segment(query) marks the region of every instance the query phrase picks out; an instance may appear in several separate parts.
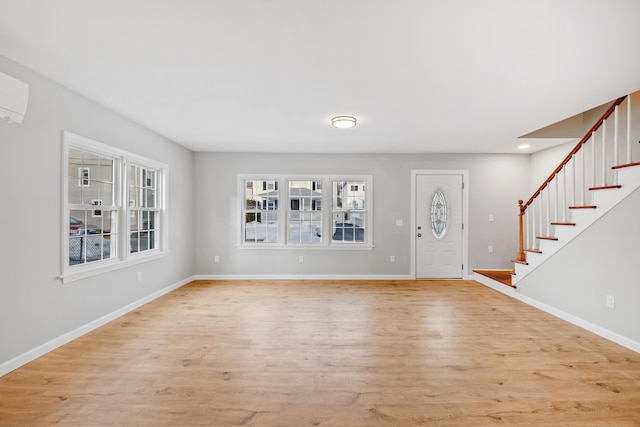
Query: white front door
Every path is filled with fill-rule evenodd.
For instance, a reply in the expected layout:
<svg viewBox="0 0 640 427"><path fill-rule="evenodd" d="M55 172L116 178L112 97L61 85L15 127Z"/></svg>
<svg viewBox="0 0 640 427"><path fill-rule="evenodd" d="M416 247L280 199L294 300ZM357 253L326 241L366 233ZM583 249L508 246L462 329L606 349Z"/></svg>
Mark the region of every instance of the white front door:
<svg viewBox="0 0 640 427"><path fill-rule="evenodd" d="M416 202L415 222L416 226L415 234L416 278L420 279L433 278L462 278L463 268L463 254L462 250L463 234L463 217L462 213L463 205L463 174L418 174L416 178L416 194L414 195Z"/></svg>

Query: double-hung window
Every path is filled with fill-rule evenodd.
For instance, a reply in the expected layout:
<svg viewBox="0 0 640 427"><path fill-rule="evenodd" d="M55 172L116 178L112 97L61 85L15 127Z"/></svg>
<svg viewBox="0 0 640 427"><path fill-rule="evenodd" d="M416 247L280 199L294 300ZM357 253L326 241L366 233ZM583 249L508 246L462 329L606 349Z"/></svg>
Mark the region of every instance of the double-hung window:
<svg viewBox="0 0 640 427"><path fill-rule="evenodd" d="M133 253L149 251L158 247L158 240L159 238L158 227L160 223L160 210L158 196L158 181L157 179L160 174L160 170L132 163L129 167L129 184L128 189L129 199L129 241L130 245L129 252Z"/></svg>
<svg viewBox="0 0 640 427"><path fill-rule="evenodd" d="M136 156L124 151L65 131L63 138L63 174L62 281L69 281L117 268L152 257L165 255L167 251L164 200L164 190L167 167L163 164Z"/></svg>
<svg viewBox="0 0 640 427"><path fill-rule="evenodd" d="M322 243L323 218L322 207L322 190L323 184L322 180L290 180L288 183L288 193L289 197L288 212L288 229L287 241L293 243Z"/></svg>
<svg viewBox="0 0 640 427"><path fill-rule="evenodd" d="M242 219L244 241L254 243L278 243L279 239L279 221L280 217L279 212L279 191L278 180L268 179L249 179L243 180L243 189L244 195L243 199Z"/></svg>
<svg viewBox="0 0 640 427"><path fill-rule="evenodd" d="M364 176L290 175L238 175L238 193L240 204L239 246L256 248L263 247L302 247L326 249L335 248L371 249L372 245L372 178L369 174Z"/></svg>
<svg viewBox="0 0 640 427"><path fill-rule="evenodd" d="M366 241L365 231L369 229L368 220L367 196L366 195L367 183L363 180L332 180L332 241L341 242L362 243Z"/></svg>
<svg viewBox="0 0 640 427"><path fill-rule="evenodd" d="M68 225L68 265L73 266L106 260L117 256L117 248L114 244L117 240L117 229L115 229L120 208L118 204L115 179L119 165L118 159L111 155L88 149L83 150L75 147L69 147L68 153L67 217Z"/></svg>

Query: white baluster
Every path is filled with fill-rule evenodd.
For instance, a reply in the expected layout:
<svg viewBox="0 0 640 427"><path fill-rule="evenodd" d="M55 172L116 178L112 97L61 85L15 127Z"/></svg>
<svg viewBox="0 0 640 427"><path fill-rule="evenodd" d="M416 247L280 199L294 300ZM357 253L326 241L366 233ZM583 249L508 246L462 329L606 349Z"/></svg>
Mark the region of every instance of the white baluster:
<svg viewBox="0 0 640 427"><path fill-rule="evenodd" d="M619 134L619 122L618 109L619 105L616 105L614 112L614 153L613 155L612 166L618 166L618 153L619 149L618 144L619 144L618 140ZM617 185L617 174L616 170L613 170L613 185Z"/></svg>
<svg viewBox="0 0 640 427"><path fill-rule="evenodd" d="M539 236L543 236L543 216L544 218L543 211L543 203L544 205L543 198L543 192L541 191L539 195L540 203L540 209L539 226L538 230Z"/></svg>
<svg viewBox="0 0 640 427"><path fill-rule="evenodd" d="M591 149L591 156L592 172L591 183L591 187L595 187L596 185L596 168L595 153L596 149L595 145L596 145L595 131L593 131L591 140L592 144Z"/></svg>
<svg viewBox="0 0 640 427"><path fill-rule="evenodd" d="M581 191L581 205L584 206L585 204L585 195L587 186L586 179L586 150L583 145L582 154L582 169L581 174L582 172Z"/></svg>
<svg viewBox="0 0 640 427"><path fill-rule="evenodd" d="M536 234L536 201L534 200L531 204L527 210L527 215L529 218L528 222L530 226L527 230L531 233L527 236L527 241L529 242L528 247L531 248L535 248Z"/></svg>
<svg viewBox="0 0 640 427"><path fill-rule="evenodd" d="M572 184L571 189L572 187L572 193L571 204L573 207L576 203L576 186L577 184L576 179L576 175L577 159L575 154L573 157L572 155L572 177L571 175ZM569 207L564 207L567 208Z"/></svg>
<svg viewBox="0 0 640 427"><path fill-rule="evenodd" d="M564 168L563 166L563 193L562 214L562 222L566 222L567 192L567 185L566 168L566 164Z"/></svg>
<svg viewBox="0 0 640 427"><path fill-rule="evenodd" d="M631 132L631 97L629 94L627 97L627 157L626 164L632 164L632 155Z"/></svg>
<svg viewBox="0 0 640 427"><path fill-rule="evenodd" d="M550 226L551 218L550 214L551 196L551 190L549 185L547 185L547 199L546 220L545 218L546 226L546 231L545 236L550 236Z"/></svg>
<svg viewBox="0 0 640 427"><path fill-rule="evenodd" d="M530 216L528 213L529 208L528 210L527 208L524 213L525 217L525 222L524 243L524 249L530 248L529 243L530 223Z"/></svg>
<svg viewBox="0 0 640 427"><path fill-rule="evenodd" d="M602 187L606 186L606 142L605 144L606 138L606 119L602 124L602 162L601 166L602 178Z"/></svg>
<svg viewBox="0 0 640 427"><path fill-rule="evenodd" d="M614 154L612 163L612 167L618 165L618 153L619 149L618 145L619 131L619 116L618 107L620 106L616 106L614 112Z"/></svg>
<svg viewBox="0 0 640 427"><path fill-rule="evenodd" d="M555 174L557 175L553 177L553 185L555 188L555 193L556 191L555 198L555 205L554 207L555 213L554 217L555 221L559 221L559 210L558 212L559 205L558 201L560 196L560 192L558 190L558 181L560 181L560 178L558 174Z"/></svg>

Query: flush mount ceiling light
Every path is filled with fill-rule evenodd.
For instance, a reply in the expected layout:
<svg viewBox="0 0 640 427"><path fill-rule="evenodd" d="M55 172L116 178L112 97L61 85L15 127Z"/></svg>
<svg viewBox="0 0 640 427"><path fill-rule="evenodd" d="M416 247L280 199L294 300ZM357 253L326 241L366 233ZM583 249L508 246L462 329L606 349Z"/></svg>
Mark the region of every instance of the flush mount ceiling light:
<svg viewBox="0 0 640 427"><path fill-rule="evenodd" d="M350 128L354 126L355 126L357 121L355 117L351 116L336 116L331 119L332 126L343 129Z"/></svg>
<svg viewBox="0 0 640 427"><path fill-rule="evenodd" d="M523 150L528 149L530 146L527 144L523 144L518 146L518 149Z"/></svg>

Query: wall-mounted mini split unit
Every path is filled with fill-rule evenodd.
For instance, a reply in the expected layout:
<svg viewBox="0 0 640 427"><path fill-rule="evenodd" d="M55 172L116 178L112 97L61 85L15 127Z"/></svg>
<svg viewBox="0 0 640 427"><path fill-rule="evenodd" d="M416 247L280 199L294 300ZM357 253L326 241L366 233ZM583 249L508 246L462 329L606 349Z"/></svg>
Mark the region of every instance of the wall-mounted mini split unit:
<svg viewBox="0 0 640 427"><path fill-rule="evenodd" d="M29 91L29 86L25 83L1 72L0 73L0 120L4 120L10 123L22 123L27 108Z"/></svg>

